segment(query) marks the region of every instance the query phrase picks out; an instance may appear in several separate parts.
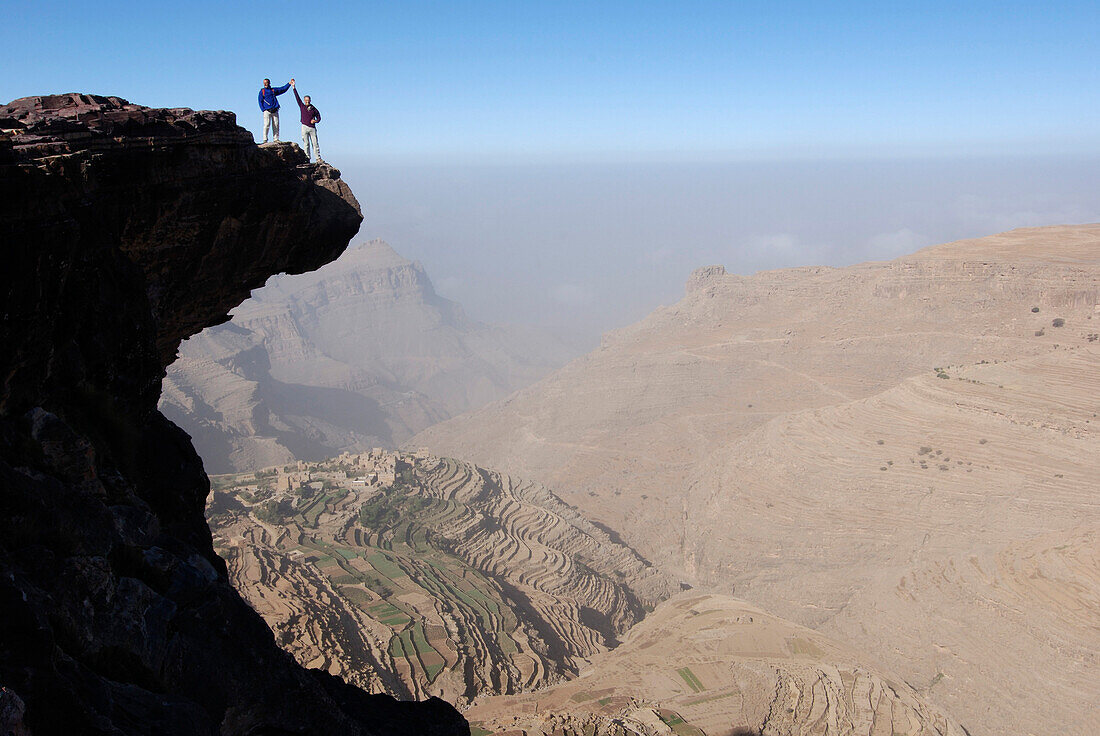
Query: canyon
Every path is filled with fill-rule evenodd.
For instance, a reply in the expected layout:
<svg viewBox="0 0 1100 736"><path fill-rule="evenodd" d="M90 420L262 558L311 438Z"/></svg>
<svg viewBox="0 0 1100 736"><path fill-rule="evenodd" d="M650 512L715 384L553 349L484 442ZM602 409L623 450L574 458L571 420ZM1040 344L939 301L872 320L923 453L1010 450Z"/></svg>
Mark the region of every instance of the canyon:
<svg viewBox="0 0 1100 736"><path fill-rule="evenodd" d="M428 426L512 393L563 365L578 352L543 330L506 325L489 325L469 318L458 304L439 296L421 265L401 257L386 242L375 240L353 244L336 260L306 274L274 276L233 311L230 322L205 330L180 344L179 358L168 367L160 403L161 411L190 435L209 472L219 473L254 470L293 460L322 460L346 451L357 452L380 446L392 448Z"/></svg>
<svg viewBox="0 0 1100 736"><path fill-rule="evenodd" d="M435 293L423 269L378 240L347 247L363 221L359 204L334 167L309 163L296 144L257 145L230 113L142 107L114 97L74 94L23 98L0 108L0 234L13 246L3 285L0 431L0 727L11 733L159 733L496 734L547 736L846 734L1090 734L1100 719L1100 486L1100 225L1033 228L928 248L893 261L733 275L714 265L693 272L682 300L606 337L599 349L563 366L571 351L538 335L478 323Z"/></svg>

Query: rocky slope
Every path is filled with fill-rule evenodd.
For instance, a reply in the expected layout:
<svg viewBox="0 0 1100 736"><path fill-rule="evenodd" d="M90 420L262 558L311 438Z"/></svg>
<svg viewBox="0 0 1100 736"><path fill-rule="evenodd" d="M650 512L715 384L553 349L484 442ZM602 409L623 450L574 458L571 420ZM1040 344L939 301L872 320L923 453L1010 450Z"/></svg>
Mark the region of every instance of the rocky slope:
<svg viewBox="0 0 1100 736"><path fill-rule="evenodd" d="M313 269L340 254L362 221L358 205L335 169L309 164L293 144L259 149L230 113L144 108L116 98L71 94L21 99L0 108L0 239L7 244L5 268L0 276L0 377L0 682L7 729L35 733L185 734L338 733L466 733L466 724L446 703L404 704L358 691L325 673L306 671L276 647L270 631L231 587L202 515L209 484L187 436L156 411L161 379L181 340L218 321L272 273Z"/></svg>
<svg viewBox="0 0 1100 736"><path fill-rule="evenodd" d="M883 733L963 736L963 730L911 688L864 657L818 634L725 596L684 594L668 600L674 587L665 575L565 504L549 489L451 459L376 451L249 474L219 476L208 510L217 547L228 563L232 580L300 662L328 670L376 691L434 693L464 705L477 732L619 736L630 734L827 734L851 736Z"/></svg>
<svg viewBox="0 0 1100 736"><path fill-rule="evenodd" d="M630 631L621 647L601 655L577 679L529 694L481 699L466 713L479 732L507 734L581 736L776 736L780 734L806 736L963 736L967 732L897 679L868 664L849 649L813 631L776 618L738 600L723 596L685 593L665 603Z"/></svg>
<svg viewBox="0 0 1100 736"><path fill-rule="evenodd" d="M408 695L435 694L453 702L493 693L512 693L543 686L575 674L587 658L612 646L650 608L673 593L670 581L635 553L586 520L546 488L450 459L376 452L342 456L320 463L301 463L256 474L219 476L209 509L217 550L228 561L231 579L300 662L326 669L374 691Z"/></svg>
<svg viewBox="0 0 1100 736"><path fill-rule="evenodd" d="M1095 568L1100 458L1095 422L1100 411L1100 225L1029 229L934 247L897 260L838 269L805 267L738 277L717 266L696 272L682 301L606 338L602 348L502 402L431 428L410 442L549 483L587 515L616 528L639 553L696 584L737 594L771 612L832 633L881 658L908 682L955 715L974 733L1091 733L1100 700L1100 640L1088 616L1100 594Z"/></svg>
<svg viewBox="0 0 1100 736"><path fill-rule="evenodd" d="M346 451L359 452L376 446L393 447L425 427L509 394L563 365L575 352L547 334L515 327L487 325L468 318L459 305L438 296L420 264L403 259L386 243L376 240L351 246L338 260L308 274L275 277L234 310L230 323L211 328L183 342L179 359L168 368L160 410L191 435L209 471L223 473L252 470L297 459L320 460Z"/></svg>

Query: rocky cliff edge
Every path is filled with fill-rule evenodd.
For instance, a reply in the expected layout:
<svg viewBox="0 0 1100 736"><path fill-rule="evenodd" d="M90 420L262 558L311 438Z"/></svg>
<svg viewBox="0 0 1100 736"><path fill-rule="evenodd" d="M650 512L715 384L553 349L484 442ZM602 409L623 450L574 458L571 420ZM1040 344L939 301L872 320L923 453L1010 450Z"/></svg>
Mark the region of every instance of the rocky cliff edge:
<svg viewBox="0 0 1100 736"><path fill-rule="evenodd" d="M277 647L269 630L228 584L224 564L214 553L202 511L210 485L188 437L155 409L162 377L181 340L219 321L272 273L312 270L340 255L362 220L358 204L335 168L311 164L294 144L257 147L232 113L145 108L115 97L71 94L19 99L0 108L0 233L5 262L0 278L0 619L0 733L179 734L284 734L469 733L463 718L441 700L414 704L366 694L325 673L302 669Z"/></svg>

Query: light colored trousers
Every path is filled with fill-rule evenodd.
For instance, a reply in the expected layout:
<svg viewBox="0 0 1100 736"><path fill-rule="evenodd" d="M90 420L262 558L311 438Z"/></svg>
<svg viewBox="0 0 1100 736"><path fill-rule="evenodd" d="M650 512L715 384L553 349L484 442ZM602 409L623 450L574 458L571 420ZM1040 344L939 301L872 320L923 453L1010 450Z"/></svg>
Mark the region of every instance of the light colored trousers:
<svg viewBox="0 0 1100 736"><path fill-rule="evenodd" d="M263 143L268 142L269 127L273 133L273 141L279 141L279 112L276 108L275 110L267 110L263 111Z"/></svg>
<svg viewBox="0 0 1100 736"><path fill-rule="evenodd" d="M316 127L302 124L301 129L303 147L308 159L310 156L310 146L311 142L316 154L317 161L321 161L321 157Z"/></svg>

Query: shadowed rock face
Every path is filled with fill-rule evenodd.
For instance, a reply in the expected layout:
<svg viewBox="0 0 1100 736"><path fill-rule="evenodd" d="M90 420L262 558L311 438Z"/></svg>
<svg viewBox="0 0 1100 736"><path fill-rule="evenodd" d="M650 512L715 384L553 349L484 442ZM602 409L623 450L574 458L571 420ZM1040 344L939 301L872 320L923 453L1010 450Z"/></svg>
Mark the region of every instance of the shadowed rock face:
<svg viewBox="0 0 1100 736"><path fill-rule="evenodd" d="M231 113L144 108L116 98L74 94L20 99L0 109L0 239L7 246L0 281L0 658L0 685L23 705L20 725L34 733L468 733L462 717L441 701L410 705L365 694L326 674L301 669L276 646L269 630L229 585L202 515L209 482L187 436L156 411L161 379L181 340L219 321L271 274L315 269L340 254L361 223L359 205L334 168L310 164L293 144L258 148Z"/></svg>

